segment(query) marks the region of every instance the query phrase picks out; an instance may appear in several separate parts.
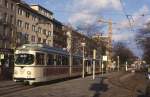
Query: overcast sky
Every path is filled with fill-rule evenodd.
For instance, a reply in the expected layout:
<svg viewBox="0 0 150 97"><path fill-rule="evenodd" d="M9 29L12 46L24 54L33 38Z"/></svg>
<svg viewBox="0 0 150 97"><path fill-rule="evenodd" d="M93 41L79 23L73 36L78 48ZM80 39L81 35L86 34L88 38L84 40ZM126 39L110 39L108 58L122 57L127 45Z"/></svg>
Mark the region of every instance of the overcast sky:
<svg viewBox="0 0 150 97"><path fill-rule="evenodd" d="M114 23L117 23L113 25L113 40L116 41L124 41L128 44L130 48L135 49L135 43L133 42L136 32L136 30L145 26L144 24L149 21L150 21L150 0L122 0L122 2L119 1L121 0L24 0L27 2L31 4L39 4L43 6L48 9L54 13L54 17L60 21L64 23L69 23L75 26L85 24L91 24L96 23L100 25L103 24L96 21L99 19L103 19L107 21L108 20L111 18ZM106 26L103 30L107 35L107 24ZM128 17L129 19L125 16L125 12L127 16L128 14L129 16ZM136 50L135 51L136 53L140 53ZM130 19L130 24L129 22ZM132 29L131 27L132 25Z"/></svg>

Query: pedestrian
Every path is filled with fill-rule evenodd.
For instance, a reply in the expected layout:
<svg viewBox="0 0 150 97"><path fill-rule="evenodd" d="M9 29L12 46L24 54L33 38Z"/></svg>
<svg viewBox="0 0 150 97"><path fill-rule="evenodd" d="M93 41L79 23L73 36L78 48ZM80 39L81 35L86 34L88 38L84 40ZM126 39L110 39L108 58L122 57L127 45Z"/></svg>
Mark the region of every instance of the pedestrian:
<svg viewBox="0 0 150 97"><path fill-rule="evenodd" d="M1 78L2 80L5 79L5 70L4 59L1 59Z"/></svg>
<svg viewBox="0 0 150 97"><path fill-rule="evenodd" d="M2 78L2 68L1 59L0 62L0 81Z"/></svg>
<svg viewBox="0 0 150 97"><path fill-rule="evenodd" d="M10 78L9 67L9 60L7 58L4 63L5 67L5 74L4 75L6 80L8 80Z"/></svg>

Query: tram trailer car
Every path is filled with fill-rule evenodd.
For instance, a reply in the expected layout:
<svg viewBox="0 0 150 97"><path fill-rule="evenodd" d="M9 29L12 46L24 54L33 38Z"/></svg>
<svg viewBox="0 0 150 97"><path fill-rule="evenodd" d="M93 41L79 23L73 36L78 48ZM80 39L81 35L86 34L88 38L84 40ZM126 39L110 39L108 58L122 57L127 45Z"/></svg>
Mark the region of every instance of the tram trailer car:
<svg viewBox="0 0 150 97"><path fill-rule="evenodd" d="M25 44L21 47L17 48L17 49L15 52L15 60L14 73L13 77L14 81L20 81L27 82L31 85L36 82L42 82L59 79L64 78L79 76L81 76L82 72L82 57L80 56L74 55L72 56L73 64L72 66L69 66L69 54L68 52L58 48L50 47L47 46L42 44Z"/></svg>

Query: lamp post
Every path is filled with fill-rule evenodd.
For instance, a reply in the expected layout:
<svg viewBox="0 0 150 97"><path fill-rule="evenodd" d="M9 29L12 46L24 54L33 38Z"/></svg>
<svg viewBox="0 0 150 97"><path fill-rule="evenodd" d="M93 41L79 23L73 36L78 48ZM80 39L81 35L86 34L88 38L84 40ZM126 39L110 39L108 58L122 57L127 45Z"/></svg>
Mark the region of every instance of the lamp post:
<svg viewBox="0 0 150 97"><path fill-rule="evenodd" d="M67 32L67 37L68 35L67 41L67 45L68 43L67 48L69 52L69 68L70 66L69 70L69 74L71 77L72 69L72 35L70 30L68 31Z"/></svg>
<svg viewBox="0 0 150 97"><path fill-rule="evenodd" d="M126 60L126 71L128 71L128 64L127 66L128 62Z"/></svg>
<svg viewBox="0 0 150 97"><path fill-rule="evenodd" d="M82 78L86 77L85 76L85 68L84 70L85 66L85 62L84 64L85 58L85 54L84 56L85 50L85 45L86 45L83 41L81 44L83 48L82 47L83 51L83 54L82 52L83 56L82 65L83 66L82 69Z"/></svg>
<svg viewBox="0 0 150 97"><path fill-rule="evenodd" d="M120 56L117 56L118 64L118 70L119 72L120 65L120 61L118 60L120 60L119 57Z"/></svg>
<svg viewBox="0 0 150 97"><path fill-rule="evenodd" d="M95 78L95 65L96 61L95 63L96 59L96 49L94 49L93 52L93 81Z"/></svg>

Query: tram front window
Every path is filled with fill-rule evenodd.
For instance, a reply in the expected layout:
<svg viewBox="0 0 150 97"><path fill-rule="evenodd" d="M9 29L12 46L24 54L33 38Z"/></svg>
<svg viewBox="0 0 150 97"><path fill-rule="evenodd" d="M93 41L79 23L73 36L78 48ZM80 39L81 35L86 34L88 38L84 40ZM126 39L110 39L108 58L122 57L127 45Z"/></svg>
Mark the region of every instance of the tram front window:
<svg viewBox="0 0 150 97"><path fill-rule="evenodd" d="M34 60L34 55L30 54L17 54L15 55L16 57L15 64L20 65L29 65L33 64Z"/></svg>

